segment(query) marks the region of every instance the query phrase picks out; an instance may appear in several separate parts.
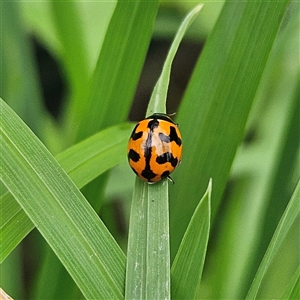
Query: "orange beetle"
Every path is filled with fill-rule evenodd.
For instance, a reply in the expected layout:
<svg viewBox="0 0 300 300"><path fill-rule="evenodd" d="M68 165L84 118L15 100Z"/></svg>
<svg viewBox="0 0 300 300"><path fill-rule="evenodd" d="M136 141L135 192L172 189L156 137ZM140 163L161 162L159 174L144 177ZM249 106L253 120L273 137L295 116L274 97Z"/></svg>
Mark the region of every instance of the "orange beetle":
<svg viewBox="0 0 300 300"><path fill-rule="evenodd" d="M180 132L177 126L168 115L160 113L156 113L139 122L134 128L128 143L128 160L131 167L138 177L149 183L154 183L159 181L164 178L168 178L174 183L171 177L169 176L180 162L182 154L182 140Z"/></svg>

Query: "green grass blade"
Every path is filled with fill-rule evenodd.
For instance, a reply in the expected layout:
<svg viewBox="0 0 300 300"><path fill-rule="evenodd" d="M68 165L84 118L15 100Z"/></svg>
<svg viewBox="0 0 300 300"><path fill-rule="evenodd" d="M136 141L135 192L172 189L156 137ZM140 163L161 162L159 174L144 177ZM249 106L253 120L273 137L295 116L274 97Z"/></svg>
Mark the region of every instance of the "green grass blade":
<svg viewBox="0 0 300 300"><path fill-rule="evenodd" d="M134 93L151 38L152 29L158 6L158 1L139 1L118 1L106 33L98 60L91 81L89 92L84 100L84 106L79 115L73 116L79 126L78 131L75 127L76 140L79 141L100 130L119 123L126 120L129 112ZM103 202L104 192L108 178L107 174L104 174L92 182L83 189L84 194L96 211L98 212ZM73 123L70 128L73 130Z"/></svg>
<svg viewBox="0 0 300 300"><path fill-rule="evenodd" d="M130 124L124 124L111 127L96 134L80 143L73 146L56 156L57 160L79 189L86 184L109 169L126 159L125 151L128 138L133 126ZM23 239L35 226L10 193L9 192L0 198L1 204L1 211L2 215L0 228L3 233L0 237L0 242L2 249L0 253L0 262L2 262L8 255Z"/></svg>
<svg viewBox="0 0 300 300"><path fill-rule="evenodd" d="M260 287L267 271L271 266L275 257L275 256L287 235L289 230L295 222L298 217L299 220L300 214L300 204L299 206L300 198L300 182L299 180L293 195L279 223L265 255L254 279L250 289L247 295L246 299L256 299ZM299 228L298 231L299 234Z"/></svg>
<svg viewBox="0 0 300 300"><path fill-rule="evenodd" d="M59 258L74 280L86 298L100 299L123 298L125 259L124 255L104 225L79 191L53 157L28 128L6 104L2 99L1 104L1 136L2 142L1 171L2 181L14 196Z"/></svg>
<svg viewBox="0 0 300 300"><path fill-rule="evenodd" d="M39 85L37 72L35 66L34 57L31 44L27 38L20 9L20 3L13 1L5 2L1 1L1 70L0 74L1 90L1 97L4 97L10 105L32 129L37 135L41 137L43 133L43 128L42 124L45 120L46 114L43 107L41 91Z"/></svg>
<svg viewBox="0 0 300 300"><path fill-rule="evenodd" d="M93 76L88 97L84 101L84 108L77 117L78 129L77 140L81 140L94 133L106 127L114 125L126 120L130 107L136 86L151 37L152 31L152 25L154 22L158 6L158 1L118 1L106 33L105 37Z"/></svg>
<svg viewBox="0 0 300 300"><path fill-rule="evenodd" d="M150 185L136 178L134 192L132 200L129 233L127 257L126 285L125 294L125 299L170 299L170 260L169 237L168 181L164 180L156 184ZM166 113L166 99L172 62L183 36L191 22L202 6L198 6L187 15L179 29L173 42L165 62L162 73L153 91L146 115L156 112Z"/></svg>
<svg viewBox="0 0 300 300"><path fill-rule="evenodd" d="M150 196L148 186L138 178L136 180L134 192L132 200L131 209L129 240L127 255L126 289L125 296L126 299L168 299L170 282L169 271L170 267L169 260L169 246L168 223L168 207L166 198L168 198L167 181L163 181L155 184L155 194L152 190L152 196Z"/></svg>
<svg viewBox="0 0 300 300"><path fill-rule="evenodd" d="M85 42L83 34L83 24L79 10L79 6L77 2L71 0L66 2L58 1L51 1L51 6L53 18L57 32L57 36L61 45L61 58L64 65L71 90L72 97L71 106L71 110L73 114L79 114L84 107L84 101L81 99L87 94L90 75L88 69L87 56L85 46Z"/></svg>
<svg viewBox="0 0 300 300"><path fill-rule="evenodd" d="M82 27L83 23L80 17L79 8L76 2L71 0L72 1L64 2L51 1L51 7L57 32L57 36L61 45L62 58L65 64L65 67L70 78L70 83L71 87L75 87L79 90L85 91L85 86L88 82L88 67L86 53Z"/></svg>
<svg viewBox="0 0 300 300"><path fill-rule="evenodd" d="M66 171L79 189L98 176L126 159L126 148L128 140L128 137L133 128L132 124L125 123L120 125L116 125L103 130L87 139L82 142L75 145L64 151L56 157L58 161L65 171Z"/></svg>
<svg viewBox="0 0 300 300"><path fill-rule="evenodd" d="M252 138L244 140L236 155L231 169L229 182L214 230L213 250L207 260L202 292L209 298L217 298L236 299L245 298L247 293L280 219L290 199L295 181L299 172L295 159L299 152L299 140L300 134L298 126L299 118L299 64L295 64L299 56L299 14L290 6L286 16L289 21L286 26L282 27L278 36L275 41L257 91L247 124L246 136ZM270 270L268 274L274 273L272 277L267 277L268 284L264 284L261 292L265 295L261 298L279 298L291 276L288 270L293 270L293 257L297 257L297 251L293 250L299 243L294 239L294 245L286 246L286 262L281 261L276 269ZM297 19L298 25L294 23Z"/></svg>
<svg viewBox="0 0 300 300"><path fill-rule="evenodd" d="M1 218L0 223L1 223L0 230L1 233L0 238L0 263L2 263L5 259L34 227L32 222L20 206L9 192L7 192L0 197Z"/></svg>
<svg viewBox="0 0 300 300"><path fill-rule="evenodd" d="M200 285L202 272L206 254L210 228L210 216L211 212L210 205L212 184L210 180L207 190L198 205L192 217L179 248L172 265L171 274L172 299L195 299L195 297Z"/></svg>
<svg viewBox="0 0 300 300"><path fill-rule="evenodd" d="M175 56L184 35L186 31L195 18L202 8L204 4L200 4L190 11L180 26L169 51L166 60L165 60L162 72L154 88L148 107L147 111L146 116L150 116L154 113L166 113L166 103L169 82L170 80L171 67Z"/></svg>
<svg viewBox="0 0 300 300"><path fill-rule="evenodd" d="M280 299L299 299L300 297L300 263L294 275L291 279L289 283L286 288L285 292L283 294Z"/></svg>
<svg viewBox="0 0 300 300"><path fill-rule="evenodd" d="M214 193L212 197L212 219L216 214L235 154L243 136L245 126L252 102L280 24L285 9L289 1L264 2L242 1L244 2L227 1L213 30L207 41L191 79L182 103L176 120L179 124L184 143L184 149L182 163L179 170L174 175L175 182L179 182L170 192L170 220L172 257L176 253L185 230L199 200L206 188L205 183L212 177L214 184ZM183 213L182 206L186 207ZM175 226L180 222L181 226ZM189 201L185 201L188 197Z"/></svg>

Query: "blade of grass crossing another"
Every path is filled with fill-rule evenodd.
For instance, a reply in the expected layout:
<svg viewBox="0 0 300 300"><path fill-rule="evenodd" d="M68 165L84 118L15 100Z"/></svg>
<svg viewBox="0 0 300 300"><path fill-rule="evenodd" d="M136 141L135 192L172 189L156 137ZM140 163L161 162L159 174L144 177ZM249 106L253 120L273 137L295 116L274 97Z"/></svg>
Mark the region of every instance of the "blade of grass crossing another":
<svg viewBox="0 0 300 300"><path fill-rule="evenodd" d="M80 192L45 147L29 129L7 105L2 99L1 102L0 116L1 124L1 143L3 154L0 158L1 174L1 179L22 207L68 271L86 298L95 299L123 299L124 286L125 256L105 226Z"/></svg>
<svg viewBox="0 0 300 300"><path fill-rule="evenodd" d="M134 193L132 200L127 257L126 286L125 299L170 299L170 263L169 228L168 181L165 179L153 185L143 182L138 178L136 178ZM202 5L195 8L187 15L179 29L173 42L165 62L162 72L154 89L147 110L147 116L156 113L166 113L166 99L172 62L179 46L181 40L189 25L200 10Z"/></svg>
<svg viewBox="0 0 300 300"><path fill-rule="evenodd" d="M57 160L79 189L104 172L126 159L124 151L127 143L128 137L134 125L125 123L108 128L73 146L56 156ZM11 193L8 192L0 197L1 205L2 217L0 221L0 229L3 233L0 237L1 250L0 253L0 264L9 254L35 226L18 203L14 198Z"/></svg>
<svg viewBox="0 0 300 300"><path fill-rule="evenodd" d="M171 274L172 299L194 299L199 289L203 267L205 259L209 236L210 226L211 205L210 203L211 199L212 181L210 180L208 187L204 195L200 201L192 217L184 236L172 265Z"/></svg>
<svg viewBox="0 0 300 300"><path fill-rule="evenodd" d="M247 295L246 299L254 299L256 298L264 277L267 271L271 265L273 261L275 256L284 240L289 230L294 223L297 217L299 218L300 212L300 204L299 206L300 198L300 182L299 180L293 195L279 223L272 239L265 255L260 266L249 291Z"/></svg>

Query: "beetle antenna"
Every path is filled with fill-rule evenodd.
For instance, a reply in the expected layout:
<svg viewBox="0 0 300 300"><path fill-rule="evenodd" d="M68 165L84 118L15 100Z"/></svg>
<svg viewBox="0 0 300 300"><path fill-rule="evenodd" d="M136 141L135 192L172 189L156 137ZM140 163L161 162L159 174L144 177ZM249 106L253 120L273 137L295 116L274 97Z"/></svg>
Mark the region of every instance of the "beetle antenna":
<svg viewBox="0 0 300 300"><path fill-rule="evenodd" d="M167 177L169 181L170 180L174 186L175 183L171 176L168 175Z"/></svg>

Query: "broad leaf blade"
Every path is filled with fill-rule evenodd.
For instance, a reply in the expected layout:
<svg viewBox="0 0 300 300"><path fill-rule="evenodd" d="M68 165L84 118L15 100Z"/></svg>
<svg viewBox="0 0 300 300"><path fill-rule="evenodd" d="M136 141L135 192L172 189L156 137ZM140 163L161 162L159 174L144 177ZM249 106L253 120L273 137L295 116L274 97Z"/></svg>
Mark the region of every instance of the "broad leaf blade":
<svg viewBox="0 0 300 300"><path fill-rule="evenodd" d="M2 99L1 104L1 128L2 148L4 155L1 156L1 174L4 183L23 208L64 265L86 298L102 299L117 298L121 299L123 295L125 260L124 255L97 215L92 209L80 192L48 151Z"/></svg>
<svg viewBox="0 0 300 300"><path fill-rule="evenodd" d="M62 60L65 66L70 84L70 86L73 90L73 97L78 101L77 106L82 108L83 104L82 97L86 94L88 87L89 76L86 50L85 47L85 41L83 33L83 22L80 15L78 3L72 0L67 2L57 1L51 1L52 14L55 24L58 38L61 45L61 52Z"/></svg>

